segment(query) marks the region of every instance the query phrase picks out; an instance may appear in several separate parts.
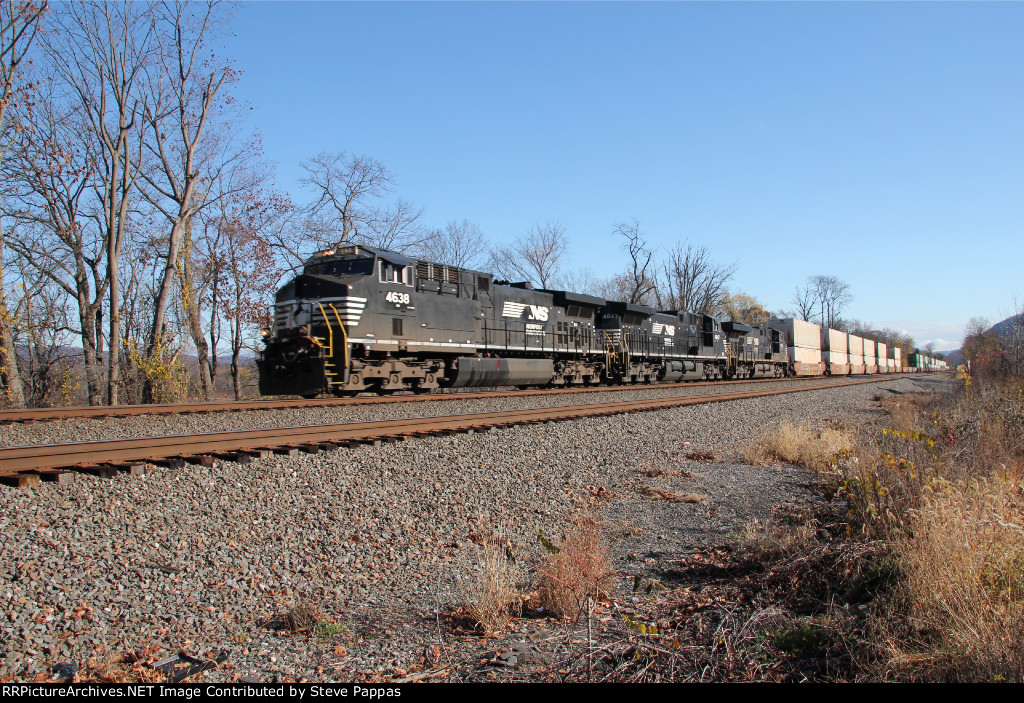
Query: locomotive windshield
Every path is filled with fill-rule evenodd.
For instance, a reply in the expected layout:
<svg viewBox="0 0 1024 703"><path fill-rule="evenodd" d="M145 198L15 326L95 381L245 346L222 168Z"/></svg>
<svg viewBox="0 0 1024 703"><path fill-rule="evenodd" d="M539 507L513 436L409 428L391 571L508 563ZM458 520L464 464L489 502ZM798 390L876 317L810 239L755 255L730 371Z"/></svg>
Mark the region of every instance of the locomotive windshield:
<svg viewBox="0 0 1024 703"><path fill-rule="evenodd" d="M335 276L345 276L358 275L363 276L373 274L374 257L358 257L317 263L305 266L304 270L306 274Z"/></svg>

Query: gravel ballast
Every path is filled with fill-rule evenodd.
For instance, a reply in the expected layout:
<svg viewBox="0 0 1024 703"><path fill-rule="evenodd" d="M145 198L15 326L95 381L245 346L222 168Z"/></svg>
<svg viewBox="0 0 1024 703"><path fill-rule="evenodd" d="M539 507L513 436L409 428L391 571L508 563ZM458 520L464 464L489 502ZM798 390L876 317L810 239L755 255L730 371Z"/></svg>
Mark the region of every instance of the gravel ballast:
<svg viewBox="0 0 1024 703"><path fill-rule="evenodd" d="M149 467L145 475L100 479L84 476L67 485L47 484L30 490L0 488L0 597L5 605L0 635L0 676L25 681L61 662L104 664L133 651L149 662L183 651L202 658L226 653L225 665L201 675L204 681L265 681L273 679L346 680L360 672L385 673L413 664L425 649L447 637L439 615L463 599L458 580L468 572L478 536L500 528L527 553L537 547L537 530L556 536L583 507L600 497L607 536L622 585L671 555L736 534L751 518L767 519L778 504L811 499L810 476L796 467L750 467L736 463L739 446L784 419L799 422L832 418L855 423L878 413L870 401L877 393L927 390L935 380L903 378L846 388L443 437L323 453L173 469ZM6 444L154 434L211 431L269 424L262 413L119 419L0 427ZM316 411L274 411L282 425L386 418L402 406L386 405ZM417 404L415 415L536 407L545 400L509 397L500 405L478 401ZM281 626L283 617L300 606L322 619L321 626L294 635ZM644 499L644 487L700 494L704 502L680 503ZM649 478L643 471L690 471L692 478ZM686 458L696 453L714 454L714 462ZM68 436L76 424L86 435Z"/></svg>
<svg viewBox="0 0 1024 703"><path fill-rule="evenodd" d="M737 391L757 388L790 387L794 385L821 383L820 379L796 379L796 380L747 384L699 385L671 388L643 388L575 393L554 393L543 395L520 395L513 391L502 397L483 399L459 399L456 393L438 400L407 403L376 403L347 406L327 406L248 411L167 415L144 415L104 418L80 418L21 423L0 426L0 446L32 445L196 433L388 420L409 417L423 417L595 403Z"/></svg>

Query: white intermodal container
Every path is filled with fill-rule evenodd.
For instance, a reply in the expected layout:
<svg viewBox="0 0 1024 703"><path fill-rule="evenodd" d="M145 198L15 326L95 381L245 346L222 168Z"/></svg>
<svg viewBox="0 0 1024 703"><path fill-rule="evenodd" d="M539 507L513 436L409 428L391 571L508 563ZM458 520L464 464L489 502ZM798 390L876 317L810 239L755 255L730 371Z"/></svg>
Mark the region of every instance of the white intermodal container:
<svg viewBox="0 0 1024 703"><path fill-rule="evenodd" d="M804 363L810 363L815 364L822 362L821 351L818 349L810 349L801 347L792 346L788 348L789 358L794 361Z"/></svg>
<svg viewBox="0 0 1024 703"><path fill-rule="evenodd" d="M787 318L778 321L778 327L785 332L787 346L808 349L821 349L821 335L819 326L813 323L793 318Z"/></svg>
<svg viewBox="0 0 1024 703"><path fill-rule="evenodd" d="M841 353L848 353L848 333L826 328L822 328L821 333L821 349Z"/></svg>
<svg viewBox="0 0 1024 703"><path fill-rule="evenodd" d="M822 359L826 362L832 364L849 364L849 355L846 351L822 350Z"/></svg>
<svg viewBox="0 0 1024 703"><path fill-rule="evenodd" d="M888 372L887 355L887 345L883 343L879 342L876 345L876 363L879 373L884 373Z"/></svg>
<svg viewBox="0 0 1024 703"><path fill-rule="evenodd" d="M877 367L876 344L874 340L866 339L863 340L864 350L863 354L864 358L865 370L864 372L868 374L874 374L878 371Z"/></svg>
<svg viewBox="0 0 1024 703"><path fill-rule="evenodd" d="M864 339L858 336L850 334L848 338L848 349L851 356L864 356Z"/></svg>
<svg viewBox="0 0 1024 703"><path fill-rule="evenodd" d="M850 373L849 354L845 351L839 352L832 350L822 350L822 356L828 373L834 376L844 376Z"/></svg>
<svg viewBox="0 0 1024 703"><path fill-rule="evenodd" d="M820 349L811 349L803 347L789 346L788 351L791 368L791 372L798 376L819 376L825 374L826 366L822 361Z"/></svg>
<svg viewBox="0 0 1024 703"><path fill-rule="evenodd" d="M861 354L850 354L850 374L860 375L865 373L865 368L866 368L864 356Z"/></svg>

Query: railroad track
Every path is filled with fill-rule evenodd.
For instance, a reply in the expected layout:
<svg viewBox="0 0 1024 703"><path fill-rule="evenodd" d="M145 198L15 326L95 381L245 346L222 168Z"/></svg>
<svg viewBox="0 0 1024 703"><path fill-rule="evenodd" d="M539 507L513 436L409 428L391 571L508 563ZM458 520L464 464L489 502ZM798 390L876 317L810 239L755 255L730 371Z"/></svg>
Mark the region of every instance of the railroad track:
<svg viewBox="0 0 1024 703"><path fill-rule="evenodd" d="M781 379L746 379L742 380L654 384L638 384L619 386L592 386L576 388L554 388L530 390L465 392L416 395L367 396L340 398L267 400L107 406L81 406L56 408L10 409L0 410L0 424L68 419L122 417L126 416L232 412L330 406L344 406L370 404L479 399L507 396L511 392L519 396L605 392L714 386L719 387L732 385L777 382ZM903 374L887 374L877 380L897 377ZM815 381L817 376L798 380Z"/></svg>
<svg viewBox="0 0 1024 703"><path fill-rule="evenodd" d="M31 487L43 480L61 482L71 480L77 472L109 477L125 472L142 474L149 463L181 467L186 461L211 466L217 458L244 463L273 452L295 455L302 451L311 453L345 447L403 441L415 438L485 430L496 427L545 423L557 421L802 392L886 381L889 377L873 377L868 379L834 381L817 384L638 400L432 417L417 417L379 421L150 437L62 444L19 446L0 449L0 483L19 487Z"/></svg>

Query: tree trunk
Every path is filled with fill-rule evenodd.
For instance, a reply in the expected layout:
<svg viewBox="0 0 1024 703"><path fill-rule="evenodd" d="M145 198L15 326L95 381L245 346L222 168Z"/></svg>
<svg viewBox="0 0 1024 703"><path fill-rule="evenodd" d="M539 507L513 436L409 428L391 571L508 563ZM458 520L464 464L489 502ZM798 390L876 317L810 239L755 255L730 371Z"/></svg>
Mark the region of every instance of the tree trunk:
<svg viewBox="0 0 1024 703"><path fill-rule="evenodd" d="M232 336L232 352L231 371L235 400L242 400L239 362L242 345L242 322L240 314L238 314L239 306L239 296L236 296L236 312L233 317L231 330Z"/></svg>
<svg viewBox="0 0 1024 703"><path fill-rule="evenodd" d="M121 345L120 330L120 298L119 263L120 247L115 245L114 239L116 235L111 235L108 253L108 274L110 282L109 354L108 391L108 405L115 405L119 404L120 366L120 349Z"/></svg>
<svg viewBox="0 0 1024 703"><path fill-rule="evenodd" d="M0 374L6 393L8 402L13 408L25 408L25 399L23 385L19 369L13 332L12 317L8 309L5 295L0 295L0 328L2 328L2 337L0 337Z"/></svg>
<svg viewBox="0 0 1024 703"><path fill-rule="evenodd" d="M25 407L24 389L19 369L13 330L13 316L8 308L5 284L4 272L2 266L4 251L2 233L0 233L0 376L7 394L7 399L12 407L21 408Z"/></svg>
<svg viewBox="0 0 1024 703"><path fill-rule="evenodd" d="M98 342L96 333L100 326L100 318L92 307L81 308L80 318L82 327L83 357L86 375L87 397L90 406L97 406L102 404L102 347Z"/></svg>
<svg viewBox="0 0 1024 703"><path fill-rule="evenodd" d="M196 293L193 285L192 266L190 258L190 235L186 234L184 244L184 253L181 259L181 278L182 300L188 323L190 335L196 347L201 389L204 398L209 401L213 400L214 392L210 361L209 346L205 338L199 306L199 297ZM190 223L186 228L186 233L190 227Z"/></svg>

